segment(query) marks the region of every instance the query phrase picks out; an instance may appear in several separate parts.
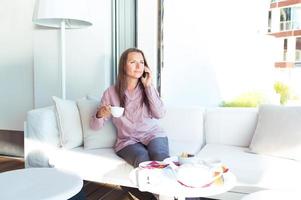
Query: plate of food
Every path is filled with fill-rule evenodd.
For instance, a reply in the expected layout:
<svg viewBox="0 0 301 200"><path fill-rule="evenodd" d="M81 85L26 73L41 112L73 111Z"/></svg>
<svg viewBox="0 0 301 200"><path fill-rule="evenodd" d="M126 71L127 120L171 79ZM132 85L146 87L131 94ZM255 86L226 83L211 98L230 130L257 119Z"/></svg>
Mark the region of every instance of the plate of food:
<svg viewBox="0 0 301 200"><path fill-rule="evenodd" d="M139 168L150 169L162 169L168 166L169 165L164 162L160 161L146 161L144 162L143 162L139 164Z"/></svg>
<svg viewBox="0 0 301 200"><path fill-rule="evenodd" d="M203 188L213 185L211 184L220 185L224 184L224 179L223 175L228 172L228 168L218 159L207 159L203 160L191 154L191 155L186 154L182 153L181 155L165 159L164 162L168 164L172 171L175 178L181 185L192 188ZM178 163L178 165L175 164Z"/></svg>

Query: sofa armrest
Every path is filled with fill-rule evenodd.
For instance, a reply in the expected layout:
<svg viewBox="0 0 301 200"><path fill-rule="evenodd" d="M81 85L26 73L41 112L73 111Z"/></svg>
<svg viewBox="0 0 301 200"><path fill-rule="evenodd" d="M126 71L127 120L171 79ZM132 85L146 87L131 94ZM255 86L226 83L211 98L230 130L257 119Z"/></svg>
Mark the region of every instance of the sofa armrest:
<svg viewBox="0 0 301 200"><path fill-rule="evenodd" d="M51 106L32 110L27 113L27 120L24 124L24 149L25 167L52 167L49 163L49 154L54 151L60 147L59 138L59 134L55 112L54 106Z"/></svg>
<svg viewBox="0 0 301 200"><path fill-rule="evenodd" d="M53 167L49 162L49 154L55 147L54 147L50 145L45 141L39 140L36 138L30 138L28 134L28 129L27 122L24 122L24 152L25 166L26 168L33 167Z"/></svg>

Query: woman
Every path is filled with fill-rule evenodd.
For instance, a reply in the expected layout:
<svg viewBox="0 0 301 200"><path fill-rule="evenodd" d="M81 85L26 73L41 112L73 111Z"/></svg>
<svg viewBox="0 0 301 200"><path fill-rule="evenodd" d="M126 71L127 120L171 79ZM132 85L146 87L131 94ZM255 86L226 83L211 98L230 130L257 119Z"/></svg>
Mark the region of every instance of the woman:
<svg viewBox="0 0 301 200"><path fill-rule="evenodd" d="M100 105L97 110L95 116L92 117L90 125L94 129L99 129L103 127L105 121L111 117L111 106L119 106L125 108L122 116L118 118L113 117L112 120L117 129L117 140L115 146L116 154L125 160L134 167L138 167L141 162L152 160L161 161L169 156L168 140L164 131L157 123L156 119L162 118L165 113L165 109L156 89L152 84L152 74L145 58L144 54L141 50L134 48L130 48L123 52L120 58L119 65L119 71L116 85L110 86L103 94ZM133 189L129 191L140 199L156 199L153 195L145 192L141 193Z"/></svg>

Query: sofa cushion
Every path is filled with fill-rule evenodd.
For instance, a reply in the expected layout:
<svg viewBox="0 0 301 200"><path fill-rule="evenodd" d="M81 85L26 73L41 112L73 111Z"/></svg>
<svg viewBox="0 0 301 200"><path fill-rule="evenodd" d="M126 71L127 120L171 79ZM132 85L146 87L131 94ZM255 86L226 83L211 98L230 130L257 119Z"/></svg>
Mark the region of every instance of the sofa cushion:
<svg viewBox="0 0 301 200"><path fill-rule="evenodd" d="M264 105L259 108L259 116L257 125L256 130L254 136L250 145L250 151L257 153L265 154L275 156L298 160L301 160L301 107L290 107L270 105Z"/></svg>
<svg viewBox="0 0 301 200"><path fill-rule="evenodd" d="M301 162L293 160L285 159L277 157L264 155L255 154L247 152L248 148L217 144L207 144L198 154L197 156L203 159L209 159L215 158L219 159L228 166L231 172L233 172L237 179L237 186L233 191L242 192L246 192L248 193L253 190L253 191L260 188L275 189L296 189L300 188L299 183L301 179Z"/></svg>
<svg viewBox="0 0 301 200"><path fill-rule="evenodd" d="M169 140L170 155L174 156L179 155L183 152L194 154L198 152L204 144L203 127L203 114L204 110L200 107L190 106L184 107L167 107L166 109L167 111L165 117L159 120L160 124L166 132Z"/></svg>
<svg viewBox="0 0 301 200"><path fill-rule="evenodd" d="M75 101L68 100L64 100L57 97L53 97L56 109L57 118L60 136L60 142L62 147L67 148L74 148L82 145L83 143L83 137L81 124L79 112Z"/></svg>
<svg viewBox="0 0 301 200"><path fill-rule="evenodd" d="M235 145L235 146L248 147L250 143L253 136L257 121L257 108L207 108L205 116L205 121L204 125L205 127L206 143L220 144Z"/></svg>
<svg viewBox="0 0 301 200"><path fill-rule="evenodd" d="M129 180L129 175L133 167L121 158L117 156L113 148L94 149L88 150L82 147L78 147L71 150L65 149L57 149L56 151L52 151L50 155L49 162L50 164L57 168L70 171L80 175L83 179L91 181L119 185L134 187L133 183Z"/></svg>
<svg viewBox="0 0 301 200"><path fill-rule="evenodd" d="M103 128L99 130L95 130L91 129L89 123L91 118L95 113L99 104L99 101L94 100L82 99L83 100L78 100L77 103L79 109L81 120L83 130L84 140L84 148L87 149L104 148L113 147L115 143L116 139L116 130L111 120L106 121L106 122Z"/></svg>

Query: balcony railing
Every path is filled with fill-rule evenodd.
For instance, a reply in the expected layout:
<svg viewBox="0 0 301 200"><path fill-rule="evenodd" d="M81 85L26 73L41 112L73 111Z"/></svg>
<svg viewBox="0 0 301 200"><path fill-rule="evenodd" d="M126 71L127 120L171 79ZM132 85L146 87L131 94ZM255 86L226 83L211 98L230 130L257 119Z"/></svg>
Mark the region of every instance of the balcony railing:
<svg viewBox="0 0 301 200"><path fill-rule="evenodd" d="M301 21L300 20L298 21L293 21L293 24L292 22L293 25L292 24L294 31L295 30L297 30L301 29Z"/></svg>
<svg viewBox="0 0 301 200"><path fill-rule="evenodd" d="M292 30L293 25L292 27L292 21L282 21L284 22L280 22L280 31L283 31Z"/></svg>
<svg viewBox="0 0 301 200"><path fill-rule="evenodd" d="M287 50L284 50L283 55L283 61L287 61L288 54Z"/></svg>
<svg viewBox="0 0 301 200"><path fill-rule="evenodd" d="M296 30L300 30L301 28L301 21L282 21L284 22L280 22L280 31ZM269 29L272 27L268 27Z"/></svg>
<svg viewBox="0 0 301 200"><path fill-rule="evenodd" d="M296 50L295 57L295 62L301 62L301 50Z"/></svg>

